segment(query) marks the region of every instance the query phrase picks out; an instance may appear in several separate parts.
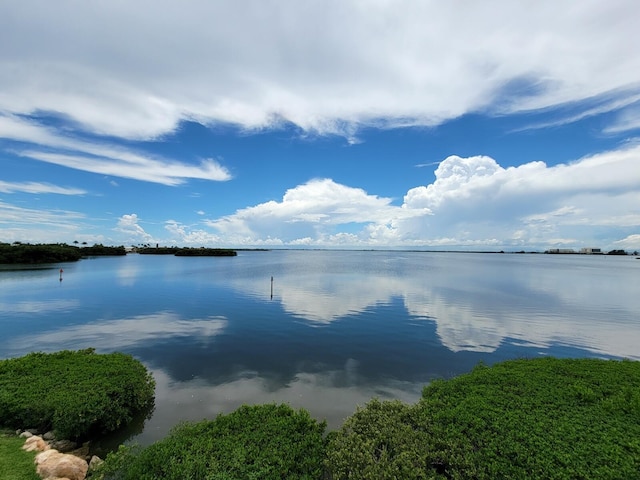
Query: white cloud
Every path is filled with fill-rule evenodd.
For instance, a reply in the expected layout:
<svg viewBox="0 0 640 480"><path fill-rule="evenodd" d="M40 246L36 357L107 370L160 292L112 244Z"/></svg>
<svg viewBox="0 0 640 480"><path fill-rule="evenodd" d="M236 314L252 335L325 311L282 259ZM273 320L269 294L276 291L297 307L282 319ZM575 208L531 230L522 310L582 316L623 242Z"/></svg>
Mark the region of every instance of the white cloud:
<svg viewBox="0 0 640 480"><path fill-rule="evenodd" d="M168 185L179 185L189 178L216 181L225 181L231 178L230 173L214 159L203 159L198 166L157 157L146 156L120 146L111 145L107 143L83 141L72 137L67 133L58 132L53 128L43 126L34 121L14 116L0 115L0 137L11 141L31 144L27 147L14 148L14 153L31 159L89 172L112 176ZM118 186L113 181L111 185Z"/></svg>
<svg viewBox="0 0 640 480"><path fill-rule="evenodd" d="M0 111L24 114L55 111L94 133L130 138L153 138L175 129L180 120L193 119L202 123L233 122L252 129L289 121L309 131L340 133L353 139L356 125L432 125L474 110L517 111L554 106L605 95L624 98L637 88L640 60L634 49L640 39L636 23L637 5L634 0L607 2L590 1L482 2L363 2L359 1L319 2L155 2L149 16L150 6L145 3L78 4L70 1L50 3L31 0L1 4L0 18L7 19L0 34L0 44L12 46L0 52Z"/></svg>
<svg viewBox="0 0 640 480"><path fill-rule="evenodd" d="M633 234L626 237L616 242L615 243L618 248L624 248L635 251L640 251L640 233L638 234Z"/></svg>
<svg viewBox="0 0 640 480"><path fill-rule="evenodd" d="M37 194L50 194L48 193L66 195L83 195L87 193L85 190L69 187L61 187L47 183L35 182L7 182L0 180L0 192L7 193L23 192Z"/></svg>
<svg viewBox="0 0 640 480"><path fill-rule="evenodd" d="M584 158L572 163L548 167L541 161L504 169L493 159L486 157L462 158L455 156L445 159L436 170L436 181L430 185L417 187L409 191L405 197L405 208L426 208L433 212L431 216L404 220L398 226L429 244L436 244L439 238L452 238L451 245L469 244L486 239L487 245L544 245L557 237L559 233L588 241L583 231L579 235L573 226L592 226L590 234L599 226L610 226L640 228L640 217L635 206L640 199L640 171L636 168L640 157L640 147L630 146L622 149L603 153ZM606 238L606 243L611 244L616 238ZM495 242L489 239L503 239Z"/></svg>
<svg viewBox="0 0 640 480"><path fill-rule="evenodd" d="M222 241L220 237L203 229L189 227L173 220L169 220L165 222L164 229L171 235L168 241L162 243L171 243L182 246L195 246L193 245L201 246L218 244Z"/></svg>
<svg viewBox="0 0 640 480"><path fill-rule="evenodd" d="M306 243L308 238L313 238L313 244L344 244L344 232L339 231L340 227L356 224L385 223L412 215L416 213L391 205L390 199L368 194L362 189L345 186L328 179L316 179L286 191L281 202L271 201L237 211L237 213L206 223L215 229L221 237L228 239L233 243L255 243L269 236L273 240L300 245ZM348 243L358 243L364 239L347 234Z"/></svg>
<svg viewBox="0 0 640 480"><path fill-rule="evenodd" d="M20 151L20 155L34 159L67 167L85 171L169 185L177 185L183 183L185 178L195 178L220 181L227 180L231 178L227 170L219 165L215 160L210 159L204 160L197 166L162 160L138 158L104 158L85 156L76 154L72 155L31 150Z"/></svg>
<svg viewBox="0 0 640 480"><path fill-rule="evenodd" d="M624 109L618 113L613 123L604 130L605 133L617 133L635 130L640 130L640 102L639 102L629 107Z"/></svg>
<svg viewBox="0 0 640 480"><path fill-rule="evenodd" d="M85 215L79 212L51 209L29 209L0 201L0 223L2 235L1 240L7 242L19 241L36 243L67 242L80 237L90 239L95 239L99 237L92 237L84 230L87 228Z"/></svg>
<svg viewBox="0 0 640 480"><path fill-rule="evenodd" d="M119 219L116 227L114 230L127 236L127 240L125 243L149 242L153 241L153 237L145 231L143 227L139 225L139 219L136 213L128 214L122 215Z"/></svg>
<svg viewBox="0 0 640 480"><path fill-rule="evenodd" d="M484 156L467 157L450 156L441 162L435 172L436 179L432 184L416 187L407 192L402 206L393 206L390 199L369 194L361 189L338 184L330 179L316 179L288 190L280 202L272 201L239 210L234 214L206 222L207 227L214 228L216 241L234 245L279 245L329 247L466 247L475 249L512 247L545 248L558 243L595 242L605 248L620 240L615 235L627 236L623 229L640 229L640 215L636 207L640 202L640 145L630 145L620 149L583 158L571 163L550 167L542 162L533 162L516 167L502 168L495 159ZM606 227L616 227L604 237L600 236Z"/></svg>

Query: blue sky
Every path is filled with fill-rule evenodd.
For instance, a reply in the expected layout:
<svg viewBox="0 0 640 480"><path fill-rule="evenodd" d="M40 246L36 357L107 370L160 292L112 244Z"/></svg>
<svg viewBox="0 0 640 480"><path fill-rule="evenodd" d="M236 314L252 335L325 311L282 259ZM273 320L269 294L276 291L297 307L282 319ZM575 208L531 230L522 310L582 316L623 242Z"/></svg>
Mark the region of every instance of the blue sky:
<svg viewBox="0 0 640 480"><path fill-rule="evenodd" d="M91 2L24 0L0 5L0 241L247 247L499 249L507 250L592 247L640 250L640 29L636 28L640 7L635 0L486 2L345 1Z"/></svg>

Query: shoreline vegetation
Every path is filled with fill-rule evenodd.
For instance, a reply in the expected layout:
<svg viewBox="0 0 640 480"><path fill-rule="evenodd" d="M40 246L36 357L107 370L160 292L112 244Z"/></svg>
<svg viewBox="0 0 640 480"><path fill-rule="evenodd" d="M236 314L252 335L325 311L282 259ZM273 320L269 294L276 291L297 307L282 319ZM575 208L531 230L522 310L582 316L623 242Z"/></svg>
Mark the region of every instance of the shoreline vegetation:
<svg viewBox="0 0 640 480"><path fill-rule="evenodd" d="M286 404L243 405L232 413L218 415L215 419L180 423L163 439L147 447L121 446L94 470L90 470L87 478L128 480L201 478L322 479L474 479L517 478L540 479L570 478L599 479L638 478L640 470L640 362L623 360L541 358L508 361L489 366L480 363L470 372L448 380L437 380L424 387L421 399L414 404L374 399L354 412L337 431L326 432L326 422L313 419L305 409L295 410ZM152 379L142 364L123 354L96 355L91 349L75 352L35 353L16 359L0 360L0 428L50 428L76 438L104 431L104 420L99 428L92 422L106 409L114 427L128 421L129 415L96 398L120 399L124 395L129 405L147 405L153 395ZM69 385L64 396L42 402L51 384L50 377L67 376L71 364L74 382L89 379L92 395L81 395ZM105 365L125 360L137 366L137 385L110 378ZM0 465L8 465L14 439L0 437ZM87 358L107 362L97 369L87 365ZM11 477L17 479L34 478L27 472Z"/></svg>
<svg viewBox="0 0 640 480"><path fill-rule="evenodd" d="M224 248L192 247L167 247L143 245L133 246L128 249L123 246L105 246L101 244L86 246L69 245L65 243L47 244L33 244L16 242L12 244L0 242L0 265L37 265L64 262L73 262L84 258L100 256L122 256L132 253L147 255L169 255L191 257L224 257L237 256L237 251L270 251L263 248L240 248L236 249ZM433 250L426 249L422 250L409 249L399 250L381 250L382 251L397 251L429 253L446 253L521 254L586 255L600 256L604 255L621 256L638 256L637 250L630 253L620 249L610 251L605 253L597 249L584 249L577 251L570 249L551 249L544 252L523 250L510 252L500 251ZM359 249L353 251L378 251L369 249Z"/></svg>
<svg viewBox="0 0 640 480"><path fill-rule="evenodd" d="M192 256L236 256L237 252L233 249L213 248L207 248L203 247L199 248L181 247L144 247L135 249L134 252L139 254L156 255Z"/></svg>
<svg viewBox="0 0 640 480"><path fill-rule="evenodd" d="M0 264L26 264L31 265L64 262L72 262L77 261L83 258L97 256L123 256L127 253L124 246L106 246L99 244L88 246L79 247L66 244L30 244L16 243L10 244L4 243L0 243Z"/></svg>
<svg viewBox="0 0 640 480"><path fill-rule="evenodd" d="M12 244L0 243L0 264L21 265L35 265L64 262L74 262L84 258L100 256L123 256L130 252L123 246L105 246L101 244L96 244L92 246L78 246L61 243L57 244L26 244L18 242ZM185 256L237 256L237 251L232 249L212 248L168 247L137 247L130 251L135 253L144 254Z"/></svg>

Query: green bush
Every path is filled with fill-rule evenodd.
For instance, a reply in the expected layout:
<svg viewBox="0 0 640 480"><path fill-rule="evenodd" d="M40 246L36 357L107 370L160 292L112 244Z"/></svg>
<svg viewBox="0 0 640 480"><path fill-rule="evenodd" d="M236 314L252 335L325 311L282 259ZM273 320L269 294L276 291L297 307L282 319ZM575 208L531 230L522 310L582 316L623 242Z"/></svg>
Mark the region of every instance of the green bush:
<svg viewBox="0 0 640 480"><path fill-rule="evenodd" d="M123 256L127 254L126 250L124 246L105 246L101 244L95 244L92 246L82 247L81 252L82 256Z"/></svg>
<svg viewBox="0 0 640 480"><path fill-rule="evenodd" d="M12 244L0 243L0 264L37 264L78 261L83 255L78 247L70 246L66 244L26 244L18 243Z"/></svg>
<svg viewBox="0 0 640 480"><path fill-rule="evenodd" d="M54 429L59 437L73 439L114 431L132 420L134 415L152 407L155 384L151 375L143 365L132 357L121 353L96 355L92 349L77 351L63 351L51 354L32 353L22 357L0 361L0 426L12 428L36 428L42 431Z"/></svg>
<svg viewBox="0 0 640 480"><path fill-rule="evenodd" d="M199 479L216 480L249 479L263 480L276 479L322 479L325 422L316 422L305 410L296 411L285 405L268 404L253 406L242 406L231 414L219 416L214 420L183 424L177 427L164 439L144 449L132 447L121 447L119 451L109 455L97 474L106 479L140 480L165 479Z"/></svg>
<svg viewBox="0 0 640 480"><path fill-rule="evenodd" d="M593 359L565 360L543 358L532 360L515 360L488 367L480 365L470 373L447 381L436 381L424 389L422 398L416 405L404 406L394 402L373 401L353 415L330 440L327 453L327 465L334 479L398 478L409 479L441 478L466 479L526 478L531 479L619 479L640 478L640 362L608 361Z"/></svg>

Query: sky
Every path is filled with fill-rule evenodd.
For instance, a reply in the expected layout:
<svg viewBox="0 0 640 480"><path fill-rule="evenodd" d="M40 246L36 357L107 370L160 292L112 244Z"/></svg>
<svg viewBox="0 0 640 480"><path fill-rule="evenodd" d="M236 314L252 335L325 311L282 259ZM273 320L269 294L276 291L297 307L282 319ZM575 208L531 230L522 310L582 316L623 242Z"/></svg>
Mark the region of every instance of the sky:
<svg viewBox="0 0 640 480"><path fill-rule="evenodd" d="M449 1L335 0L131 1L24 0L0 2L0 242L138 244L250 248L339 248L543 251L552 248L640 249L640 4L635 0L525 0Z"/></svg>

